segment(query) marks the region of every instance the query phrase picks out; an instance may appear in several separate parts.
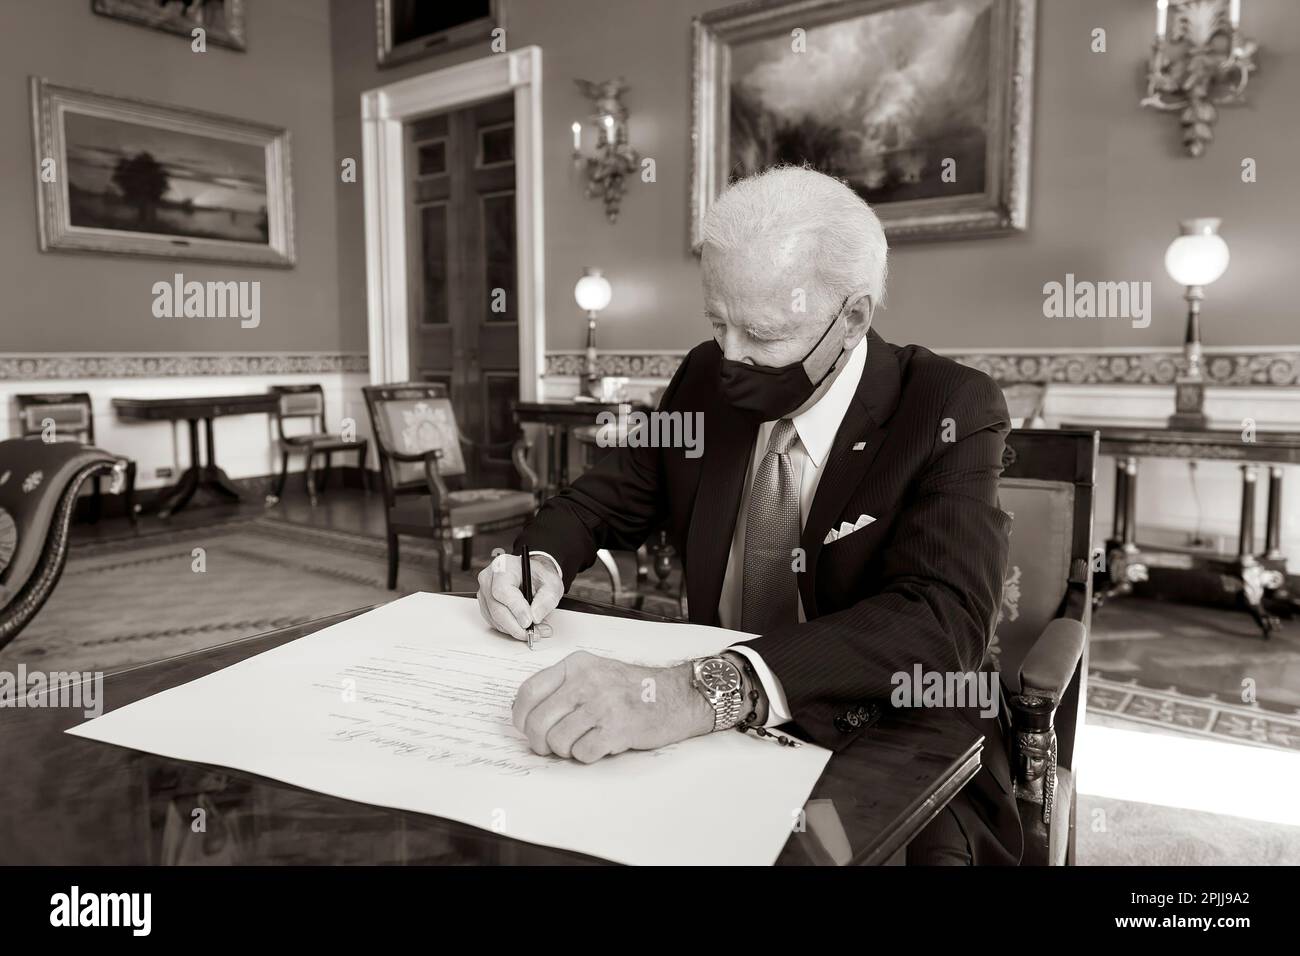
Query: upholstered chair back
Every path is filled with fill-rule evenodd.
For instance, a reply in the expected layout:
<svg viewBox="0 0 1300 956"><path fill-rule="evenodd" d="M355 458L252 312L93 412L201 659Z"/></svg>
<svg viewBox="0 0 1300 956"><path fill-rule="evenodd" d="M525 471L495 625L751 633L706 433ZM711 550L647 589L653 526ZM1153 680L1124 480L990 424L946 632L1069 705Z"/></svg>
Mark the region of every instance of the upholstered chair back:
<svg viewBox="0 0 1300 956"><path fill-rule="evenodd" d="M368 387L365 391L382 468L392 489L397 493L427 488L421 462L397 460L393 455L422 456L433 449L442 452L438 460L439 473L446 479L465 476L466 466L454 411L444 386L438 383L410 383L402 385Z"/></svg>
<svg viewBox="0 0 1300 956"><path fill-rule="evenodd" d="M1003 477L999 489L1000 507L1012 517L1009 553L1001 605L995 624L991 653L1006 686L1013 692L1020 691L1019 675L1022 662L1049 622L1058 615L1067 591L1072 558L1074 504L1075 488L1071 482Z"/></svg>

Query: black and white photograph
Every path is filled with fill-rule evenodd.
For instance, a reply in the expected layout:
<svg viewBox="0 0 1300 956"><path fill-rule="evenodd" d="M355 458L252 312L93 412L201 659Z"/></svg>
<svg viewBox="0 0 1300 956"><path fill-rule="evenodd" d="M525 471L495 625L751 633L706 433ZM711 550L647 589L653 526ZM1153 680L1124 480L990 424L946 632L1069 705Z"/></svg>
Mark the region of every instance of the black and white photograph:
<svg viewBox="0 0 1300 956"><path fill-rule="evenodd" d="M496 948L573 921L580 937L684 944L721 921L743 948L757 909L772 923L860 922L867 945L949 949L986 941L1206 940L1226 949L1285 933L1286 879L1300 860L1300 341L1292 283L1300 205L1294 158L1300 130L1300 4L1285 0L231 0L0 0L0 317L0 920L7 941L125 940L313 946L448 945L486 925Z"/></svg>

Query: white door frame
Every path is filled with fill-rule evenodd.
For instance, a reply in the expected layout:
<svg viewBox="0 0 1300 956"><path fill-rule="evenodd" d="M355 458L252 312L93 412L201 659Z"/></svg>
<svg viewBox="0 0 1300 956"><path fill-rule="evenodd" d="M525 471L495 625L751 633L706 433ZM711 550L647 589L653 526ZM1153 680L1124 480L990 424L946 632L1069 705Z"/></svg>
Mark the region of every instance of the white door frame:
<svg viewBox="0 0 1300 956"><path fill-rule="evenodd" d="M363 93L361 100L370 383L406 382L411 374L409 355L406 238L406 187L402 123L421 115L454 109L512 92L514 96L517 276L520 398L525 401L538 399L544 363L545 322L544 309L543 186L541 124L541 47L529 46L413 77Z"/></svg>

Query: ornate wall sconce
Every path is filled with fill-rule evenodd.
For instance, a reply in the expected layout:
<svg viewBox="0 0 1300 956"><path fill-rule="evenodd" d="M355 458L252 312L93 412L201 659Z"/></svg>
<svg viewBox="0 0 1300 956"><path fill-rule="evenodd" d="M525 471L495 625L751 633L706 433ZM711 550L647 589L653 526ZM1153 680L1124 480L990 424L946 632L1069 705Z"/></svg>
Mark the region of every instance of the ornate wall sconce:
<svg viewBox="0 0 1300 956"><path fill-rule="evenodd" d="M1167 112L1179 112L1185 150L1193 157L1201 156L1212 137L1219 106L1244 102L1244 92L1255 65L1256 42L1239 34L1241 0L1157 0L1157 28L1148 70L1147 95L1139 105Z"/></svg>
<svg viewBox="0 0 1300 956"><path fill-rule="evenodd" d="M585 173L587 198L602 197L608 220L612 223L616 221L625 187L625 178L635 173L640 162L640 155L629 146L627 125L628 111L621 98L629 87L624 79L595 83L579 79L574 82L593 103L593 112L588 118L596 128L595 156L584 156L582 152L582 123L572 123L574 166Z"/></svg>

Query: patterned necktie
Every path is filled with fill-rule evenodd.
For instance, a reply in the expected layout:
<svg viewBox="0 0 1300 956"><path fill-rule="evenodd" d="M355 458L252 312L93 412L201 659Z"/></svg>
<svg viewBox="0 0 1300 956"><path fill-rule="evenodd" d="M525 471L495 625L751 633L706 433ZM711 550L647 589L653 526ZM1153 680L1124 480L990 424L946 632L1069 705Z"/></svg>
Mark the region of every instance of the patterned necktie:
<svg viewBox="0 0 1300 956"><path fill-rule="evenodd" d="M796 623L798 618L798 592L792 552L798 546L801 532L800 515L800 479L789 456L789 450L799 438L790 419L780 419L773 428L765 455L756 469L748 501L743 573L741 630L761 634L777 626Z"/></svg>

